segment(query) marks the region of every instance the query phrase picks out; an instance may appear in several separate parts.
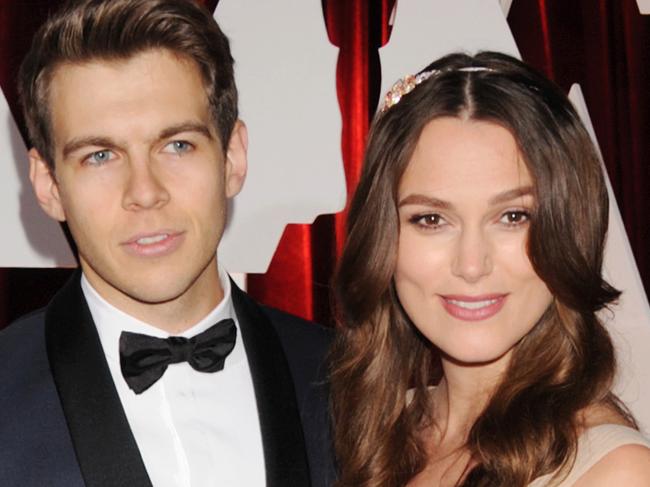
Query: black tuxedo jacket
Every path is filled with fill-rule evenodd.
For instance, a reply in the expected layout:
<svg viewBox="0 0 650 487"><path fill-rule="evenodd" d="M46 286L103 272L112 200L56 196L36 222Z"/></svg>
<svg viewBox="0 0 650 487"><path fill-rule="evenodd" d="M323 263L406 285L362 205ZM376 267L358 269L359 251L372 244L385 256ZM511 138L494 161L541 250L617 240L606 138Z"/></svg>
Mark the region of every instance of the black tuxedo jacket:
<svg viewBox="0 0 650 487"><path fill-rule="evenodd" d="M46 308L24 317L0 333L0 486L43 487L138 487L151 485L109 371L95 326L80 287L80 273L76 273ZM232 283L233 300L253 379L261 429L268 487L331 486L334 476L327 408L328 401L323 360L331 334L325 329L281 312L260 307Z"/></svg>

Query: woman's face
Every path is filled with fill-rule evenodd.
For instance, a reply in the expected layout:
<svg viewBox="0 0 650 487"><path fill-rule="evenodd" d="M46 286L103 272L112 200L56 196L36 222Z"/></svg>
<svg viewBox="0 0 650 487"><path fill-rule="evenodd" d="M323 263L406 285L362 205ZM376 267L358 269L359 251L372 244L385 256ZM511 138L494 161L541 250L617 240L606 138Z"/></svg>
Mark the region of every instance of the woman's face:
<svg viewBox="0 0 650 487"><path fill-rule="evenodd" d="M469 364L491 363L505 357L515 344L532 329L552 300L549 290L533 269L526 251L530 215L534 205L533 182L510 131L493 123L453 118L440 118L432 121L424 129L398 188L400 231L397 263L394 279L400 302L415 325L449 360Z"/></svg>

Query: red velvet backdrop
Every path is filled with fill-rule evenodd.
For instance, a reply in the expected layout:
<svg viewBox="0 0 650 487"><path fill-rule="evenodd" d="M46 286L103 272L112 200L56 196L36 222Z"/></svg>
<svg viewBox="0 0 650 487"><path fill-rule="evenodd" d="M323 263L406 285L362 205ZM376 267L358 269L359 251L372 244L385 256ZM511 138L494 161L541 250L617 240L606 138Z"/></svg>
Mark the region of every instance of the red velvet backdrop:
<svg viewBox="0 0 650 487"><path fill-rule="evenodd" d="M650 141L646 134L650 126L650 101L647 88L650 84L650 16L641 16L635 0L577 0L570 2L539 0L514 0L508 20L524 60L543 71L567 90L574 81L581 84L646 290L650 290ZM324 17L331 42L340 48L337 72L337 85L343 124L341 143L349 193L353 191L358 178L368 125L379 98L380 69L377 48L389 38L388 19L394 0L323 0ZM249 276L249 290L260 301L311 319L329 323L329 281L345 235L344 226L345 214L322 216L312 225L289 225L267 274ZM13 77L34 29L59 1L38 1L0 0L0 83L14 113L18 118ZM71 271L7 269L0 271L0 326L27 310L45 303ZM217 0L205 0L213 9Z"/></svg>

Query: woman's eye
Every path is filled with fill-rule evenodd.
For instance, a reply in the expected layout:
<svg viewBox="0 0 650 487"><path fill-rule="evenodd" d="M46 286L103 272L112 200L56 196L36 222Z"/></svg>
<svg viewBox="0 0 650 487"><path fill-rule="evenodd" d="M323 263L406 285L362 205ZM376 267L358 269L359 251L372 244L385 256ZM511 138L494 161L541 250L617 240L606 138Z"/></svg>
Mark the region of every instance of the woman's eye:
<svg viewBox="0 0 650 487"><path fill-rule="evenodd" d="M164 147L163 152L169 152L177 154L182 154L190 151L193 149L193 145L186 141L181 140L177 140L171 142Z"/></svg>
<svg viewBox="0 0 650 487"><path fill-rule="evenodd" d="M519 210L509 210L501 215L500 222L505 224L509 226L516 226L520 225L529 221L530 217L529 213L525 211Z"/></svg>
<svg viewBox="0 0 650 487"><path fill-rule="evenodd" d="M91 165L97 165L95 166L101 165L115 158L115 154L110 150L105 149L103 150L95 151L85 158L83 161Z"/></svg>
<svg viewBox="0 0 650 487"><path fill-rule="evenodd" d="M434 214L420 214L412 216L409 220L411 223L424 228L437 228L443 225L445 221L441 215L433 213Z"/></svg>

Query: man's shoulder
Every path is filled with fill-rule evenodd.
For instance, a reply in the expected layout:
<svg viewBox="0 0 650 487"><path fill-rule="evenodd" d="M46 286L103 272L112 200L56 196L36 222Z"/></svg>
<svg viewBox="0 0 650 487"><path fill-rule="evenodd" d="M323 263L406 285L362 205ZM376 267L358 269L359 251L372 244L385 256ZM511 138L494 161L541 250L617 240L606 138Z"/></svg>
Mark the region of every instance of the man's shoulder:
<svg viewBox="0 0 650 487"><path fill-rule="evenodd" d="M0 450L0 485L26 485L79 486L83 483L74 454L67 427L51 372L46 350L45 327L45 309L39 309L16 320L0 332L0 383L2 387L0 398L0 434L3 446Z"/></svg>
<svg viewBox="0 0 650 487"><path fill-rule="evenodd" d="M240 311L244 311L246 315L254 319L266 318L278 336L287 355L292 356L297 352L319 356L323 355L329 347L333 334L331 330L323 326L277 309L260 304L251 296L232 283L232 295L238 317Z"/></svg>
<svg viewBox="0 0 650 487"><path fill-rule="evenodd" d="M45 311L41 309L30 313L16 320L0 332L0 380L6 393L11 390L17 393L26 388L33 387L34 381L39 382L43 377L49 374L49 369L46 352L44 318ZM5 393L0 402L6 401L9 395Z"/></svg>
<svg viewBox="0 0 650 487"><path fill-rule="evenodd" d="M306 392L303 388L311 389L315 388L320 389L326 387L328 371L327 358L333 334L332 330L318 324L270 307L261 306L263 312L272 324L279 338L294 379L299 397Z"/></svg>
<svg viewBox="0 0 650 487"><path fill-rule="evenodd" d="M264 315L268 318L279 337L292 370L299 375L311 372L320 378L325 377L326 359L333 335L333 331L321 325L271 307L261 306Z"/></svg>
<svg viewBox="0 0 650 487"><path fill-rule="evenodd" d="M0 397L0 408L5 413L18 405L22 407L40 393L42 385L50 380L51 376L46 351L44 325L44 310L38 310L18 319L0 332L0 382L3 388L3 393ZM4 421L0 421L1 429L5 430L7 426Z"/></svg>
<svg viewBox="0 0 650 487"><path fill-rule="evenodd" d="M262 305L261 307L265 315L267 316L279 333L288 339L310 343L316 346L321 345L328 346L333 336L333 330L317 323L307 320L272 307Z"/></svg>
<svg viewBox="0 0 650 487"><path fill-rule="evenodd" d="M24 355L26 347L31 347L39 344L40 340L44 340L44 325L45 307L31 312L19 318L0 331L0 363L3 363L17 354Z"/></svg>
<svg viewBox="0 0 650 487"><path fill-rule="evenodd" d="M10 325L5 328L2 332L16 326L20 327L27 326L30 324L38 322L42 322L47 308L43 307L27 313L14 320Z"/></svg>
<svg viewBox="0 0 650 487"><path fill-rule="evenodd" d="M312 478L313 485L325 486L334 484L335 474L329 415L328 350L334 334L334 330L273 308L262 306L263 312L273 324L282 342L294 379L297 397L302 419Z"/></svg>

